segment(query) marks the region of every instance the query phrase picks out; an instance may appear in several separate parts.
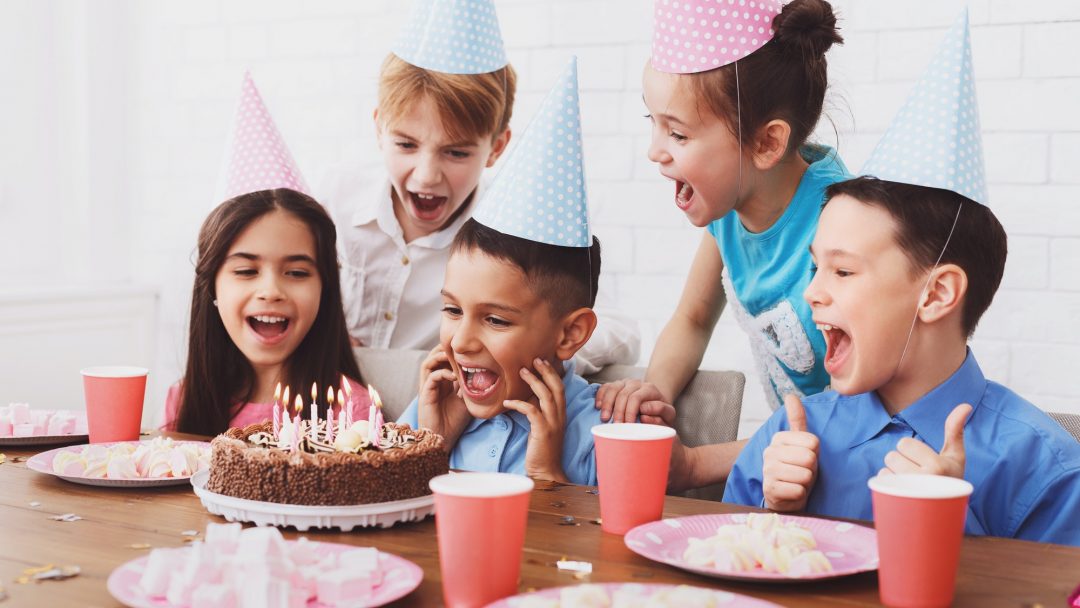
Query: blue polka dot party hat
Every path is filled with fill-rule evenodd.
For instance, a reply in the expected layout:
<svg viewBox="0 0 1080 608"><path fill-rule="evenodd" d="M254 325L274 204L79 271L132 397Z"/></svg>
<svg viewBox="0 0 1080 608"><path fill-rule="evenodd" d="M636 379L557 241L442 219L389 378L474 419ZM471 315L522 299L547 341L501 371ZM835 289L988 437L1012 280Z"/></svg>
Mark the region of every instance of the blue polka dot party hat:
<svg viewBox="0 0 1080 608"><path fill-rule="evenodd" d="M965 9L946 35L927 69L860 172L884 180L950 190L981 204L988 205L983 155L971 55L968 15Z"/></svg>
<svg viewBox="0 0 1080 608"><path fill-rule="evenodd" d="M479 74L492 72L501 69L508 63L493 0L416 0L409 22L402 31L392 51L400 58L420 68L451 74Z"/></svg>
<svg viewBox="0 0 1080 608"><path fill-rule="evenodd" d="M576 56L570 62L546 97L516 146L507 157L504 165L487 190L474 215L477 221L502 233L546 244L571 247L588 247L592 245L584 178Z"/></svg>

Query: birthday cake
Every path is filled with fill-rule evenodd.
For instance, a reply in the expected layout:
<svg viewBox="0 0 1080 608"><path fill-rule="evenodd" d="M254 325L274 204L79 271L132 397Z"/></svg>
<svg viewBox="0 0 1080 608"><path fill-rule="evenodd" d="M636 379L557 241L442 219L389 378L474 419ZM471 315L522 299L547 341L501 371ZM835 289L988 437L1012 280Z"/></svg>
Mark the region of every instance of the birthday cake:
<svg viewBox="0 0 1080 608"><path fill-rule="evenodd" d="M331 420L316 420L314 427L306 420L276 430L271 422L230 429L213 440L207 490L219 494L258 501L300 505L356 505L403 500L431 494L428 483L431 478L448 472L449 456L442 437L432 432L394 423L369 424L365 419L348 426Z"/></svg>

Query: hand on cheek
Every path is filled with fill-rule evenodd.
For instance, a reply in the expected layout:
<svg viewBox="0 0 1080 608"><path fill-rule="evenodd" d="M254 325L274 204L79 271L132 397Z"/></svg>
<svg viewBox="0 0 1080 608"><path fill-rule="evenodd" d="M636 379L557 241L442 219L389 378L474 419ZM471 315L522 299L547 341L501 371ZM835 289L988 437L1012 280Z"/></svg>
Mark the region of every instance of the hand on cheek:
<svg viewBox="0 0 1080 608"><path fill-rule="evenodd" d="M508 409L524 414L528 419L531 427L526 452L525 464L526 474L539 479L568 482L562 467L562 449L566 418L565 391L561 377L548 362L537 358L534 363L540 377L525 367L520 370L521 377L530 387L537 398L539 404L518 400L506 400L503 405Z"/></svg>

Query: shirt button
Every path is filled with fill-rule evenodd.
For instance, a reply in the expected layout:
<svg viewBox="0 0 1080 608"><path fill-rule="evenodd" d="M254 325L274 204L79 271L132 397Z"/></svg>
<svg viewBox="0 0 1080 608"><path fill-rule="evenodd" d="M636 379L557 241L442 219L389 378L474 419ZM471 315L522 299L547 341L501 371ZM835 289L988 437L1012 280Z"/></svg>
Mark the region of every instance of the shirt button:
<svg viewBox="0 0 1080 608"><path fill-rule="evenodd" d="M392 321L394 317L393 313L388 311L384 313L384 319L387 321Z"/></svg>
<svg viewBox="0 0 1080 608"><path fill-rule="evenodd" d="M497 448L495 446L491 446L488 452L489 457L493 458L497 456L498 452Z"/></svg>
<svg viewBox="0 0 1080 608"><path fill-rule="evenodd" d="M408 265L410 261L409 257L407 256L403 256L401 260L402 265Z"/></svg>

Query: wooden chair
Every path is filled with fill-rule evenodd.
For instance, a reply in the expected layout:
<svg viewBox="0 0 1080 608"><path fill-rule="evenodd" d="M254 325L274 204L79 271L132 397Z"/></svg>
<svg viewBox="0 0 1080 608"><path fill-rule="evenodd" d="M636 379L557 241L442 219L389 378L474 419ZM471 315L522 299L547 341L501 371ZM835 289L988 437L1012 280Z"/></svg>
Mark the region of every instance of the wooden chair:
<svg viewBox="0 0 1080 608"><path fill-rule="evenodd" d="M678 414L676 425L680 440L686 445L691 446L732 441L737 438L745 379L741 372L729 371L698 371L675 404ZM396 420L418 393L418 369L428 352L419 350L373 349L360 347L354 350L363 381L375 387L381 398L386 420ZM586 378L591 382L603 383L619 379L644 377L645 368L625 365L607 366L597 374ZM685 494L692 497L718 500L722 497L723 485L717 485L690 491Z"/></svg>

